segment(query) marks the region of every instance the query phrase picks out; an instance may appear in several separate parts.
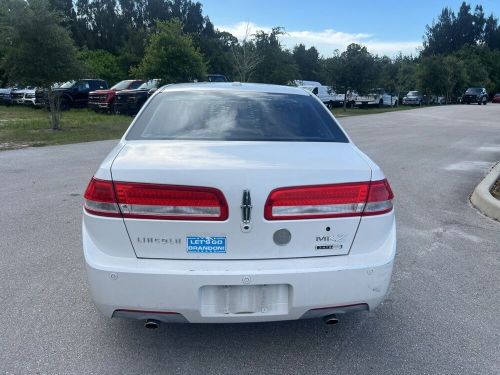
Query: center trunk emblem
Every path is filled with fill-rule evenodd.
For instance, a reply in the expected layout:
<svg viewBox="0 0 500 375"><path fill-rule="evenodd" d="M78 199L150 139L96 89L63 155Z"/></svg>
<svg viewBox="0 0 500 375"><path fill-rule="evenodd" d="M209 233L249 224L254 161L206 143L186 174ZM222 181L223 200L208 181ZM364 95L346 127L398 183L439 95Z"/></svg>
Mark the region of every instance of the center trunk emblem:
<svg viewBox="0 0 500 375"><path fill-rule="evenodd" d="M250 232L251 228L251 209L252 211L251 198L250 191L248 190L244 190L243 193L241 208L242 215L241 230L244 232Z"/></svg>

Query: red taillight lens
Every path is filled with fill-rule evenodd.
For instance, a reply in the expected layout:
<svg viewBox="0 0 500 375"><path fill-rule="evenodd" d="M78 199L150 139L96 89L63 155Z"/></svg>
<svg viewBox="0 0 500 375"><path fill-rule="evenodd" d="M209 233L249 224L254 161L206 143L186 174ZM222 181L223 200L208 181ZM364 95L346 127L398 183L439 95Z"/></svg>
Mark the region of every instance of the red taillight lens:
<svg viewBox="0 0 500 375"><path fill-rule="evenodd" d="M393 207L393 201L394 195L388 182L385 178L384 180L376 181L371 182L370 187L369 193L366 205L362 216L376 215L386 213L391 211Z"/></svg>
<svg viewBox="0 0 500 375"><path fill-rule="evenodd" d="M95 215L117 217L151 219L193 220L222 221L228 219L228 207L222 192L213 188L155 184L106 181L92 178L84 195L84 206L87 212Z"/></svg>
<svg viewBox="0 0 500 375"><path fill-rule="evenodd" d="M324 218L357 216L382 214L391 210L393 194L386 180L381 181L324 185L280 188L272 191L267 200L264 211L264 215L267 220L290 220Z"/></svg>
<svg viewBox="0 0 500 375"><path fill-rule="evenodd" d="M124 217L129 218L137 218L183 220L201 220L222 221L228 219L228 207L222 192L214 188L170 185L165 185L141 183L115 182L114 184L118 203Z"/></svg>
<svg viewBox="0 0 500 375"><path fill-rule="evenodd" d="M84 208L90 213L95 215L104 216L119 217L121 216L120 211L116 202L115 195L112 182L98 179L92 178L84 194Z"/></svg>

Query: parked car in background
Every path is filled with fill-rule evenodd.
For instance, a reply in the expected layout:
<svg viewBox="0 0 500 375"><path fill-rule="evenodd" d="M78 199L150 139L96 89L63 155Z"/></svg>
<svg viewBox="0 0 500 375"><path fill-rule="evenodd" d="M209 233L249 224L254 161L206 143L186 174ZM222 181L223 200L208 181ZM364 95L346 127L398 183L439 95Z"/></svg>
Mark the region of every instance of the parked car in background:
<svg viewBox="0 0 500 375"><path fill-rule="evenodd" d="M385 90L381 88L373 89L370 94L363 96L358 96L355 101L356 106L361 106L378 105L379 107L388 106L394 106L398 104L398 97L390 94Z"/></svg>
<svg viewBox="0 0 500 375"><path fill-rule="evenodd" d="M298 86L316 95L327 107L332 108L335 106L342 106L344 99L344 94L337 94L331 87L322 85L304 85Z"/></svg>
<svg viewBox="0 0 500 375"><path fill-rule="evenodd" d="M423 103L423 95L418 91L410 91L403 97L402 104L405 105L422 105Z"/></svg>
<svg viewBox="0 0 500 375"><path fill-rule="evenodd" d="M430 104L434 104L441 105L446 104L446 98L444 96L440 96L433 95L430 99Z"/></svg>
<svg viewBox="0 0 500 375"><path fill-rule="evenodd" d="M492 99L492 103L500 103L500 93L496 93L493 97Z"/></svg>
<svg viewBox="0 0 500 375"><path fill-rule="evenodd" d="M228 82L228 80L226 76L221 74L208 74L207 77L207 81L210 82Z"/></svg>
<svg viewBox="0 0 500 375"><path fill-rule="evenodd" d="M44 103L43 102L37 101L36 94L37 89L36 88L33 88L29 89L25 89L24 96L23 104L26 105L36 107L40 106Z"/></svg>
<svg viewBox="0 0 500 375"><path fill-rule="evenodd" d="M132 90L136 89L145 82L142 80L123 80L112 87L108 89L97 90L89 92L89 99L88 104L89 108L97 112L97 111L114 112L114 106L117 92L125 90Z"/></svg>
<svg viewBox="0 0 500 375"><path fill-rule="evenodd" d="M488 96L487 92L485 88L479 88L475 87L477 88L468 88L464 94L461 100L462 104L467 104L476 103L479 105L483 104L486 105L488 100Z"/></svg>
<svg viewBox="0 0 500 375"><path fill-rule="evenodd" d="M54 94L59 102L61 110L66 110L70 108L81 108L88 107L89 93L96 90L107 89L108 85L106 81L99 79L80 79L66 82L59 87L53 89ZM48 104L47 95L47 91L44 92L46 106Z"/></svg>
<svg viewBox="0 0 500 375"><path fill-rule="evenodd" d="M25 96L26 94L35 90L35 88L30 86L29 86L14 90L11 93L12 104L16 104L20 105L25 104Z"/></svg>
<svg viewBox="0 0 500 375"><path fill-rule="evenodd" d="M21 88L14 86L12 87L8 87L0 89L0 104L6 105L10 105L13 103L12 98L12 93L17 90Z"/></svg>
<svg viewBox="0 0 500 375"><path fill-rule="evenodd" d="M134 115L138 112L151 94L158 89L160 83L160 79L152 79L144 83L135 90L122 90L116 94L115 105L115 113Z"/></svg>

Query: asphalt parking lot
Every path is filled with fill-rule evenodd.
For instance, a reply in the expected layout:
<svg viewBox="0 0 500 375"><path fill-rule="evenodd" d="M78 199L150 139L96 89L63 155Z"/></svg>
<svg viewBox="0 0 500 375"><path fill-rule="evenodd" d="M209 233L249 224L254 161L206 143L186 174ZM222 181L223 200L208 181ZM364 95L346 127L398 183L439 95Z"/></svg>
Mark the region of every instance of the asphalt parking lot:
<svg viewBox="0 0 500 375"><path fill-rule="evenodd" d="M80 235L82 192L95 169L116 141L111 141L0 152L0 322L0 374L151 374L156 373L209 374L308 373L365 374L500 374L500 224L482 216L469 205L469 195L495 161L500 160L500 105L482 106L448 106L346 118L340 121L357 145L384 168L395 192L398 226L398 251L391 289L384 304L374 311L349 316L334 326L327 326L321 321L306 321L235 325L164 325L157 331L145 330L140 322L107 319L99 314L91 303L86 281Z"/></svg>

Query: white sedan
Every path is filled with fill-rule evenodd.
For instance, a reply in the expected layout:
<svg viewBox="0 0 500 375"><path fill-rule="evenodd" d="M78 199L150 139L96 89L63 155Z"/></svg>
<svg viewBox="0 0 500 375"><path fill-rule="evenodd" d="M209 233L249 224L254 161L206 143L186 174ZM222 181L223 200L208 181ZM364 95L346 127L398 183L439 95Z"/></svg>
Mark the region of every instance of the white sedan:
<svg viewBox="0 0 500 375"><path fill-rule="evenodd" d="M336 323L339 315L353 311L373 309L382 302L389 286L396 249L396 231L392 191L381 169L354 145L329 111L314 94L298 88L269 85L230 83L197 83L165 86L155 93L136 117L116 148L105 159L92 178L84 195L83 226L83 245L91 293L98 309L108 317L123 317L144 320L147 328L156 328L162 322L222 323L275 321L322 317L327 323Z"/></svg>

